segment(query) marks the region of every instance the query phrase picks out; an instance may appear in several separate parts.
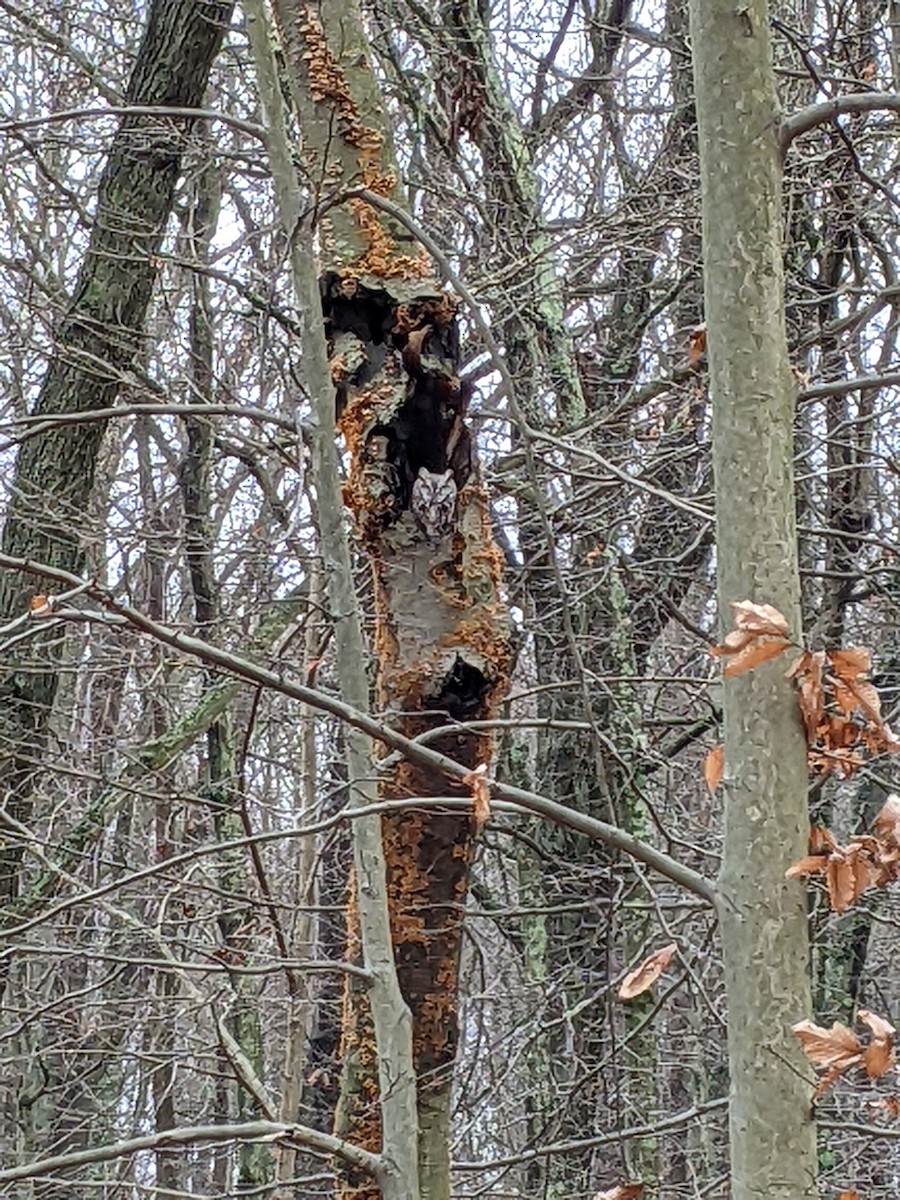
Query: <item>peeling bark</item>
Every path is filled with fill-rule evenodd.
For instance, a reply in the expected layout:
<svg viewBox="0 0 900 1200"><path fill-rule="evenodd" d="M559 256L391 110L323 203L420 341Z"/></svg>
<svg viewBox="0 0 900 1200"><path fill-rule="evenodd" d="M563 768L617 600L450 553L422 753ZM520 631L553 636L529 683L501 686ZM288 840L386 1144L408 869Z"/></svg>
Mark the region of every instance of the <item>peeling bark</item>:
<svg viewBox="0 0 900 1200"><path fill-rule="evenodd" d="M459 350L454 301L429 283L374 289L332 275L326 279L325 310L337 382L341 430L353 456L346 496L370 560L374 580L378 702L405 735L414 738L438 726L493 716L505 688L509 648L499 589L501 557L491 538L486 493L479 479L465 413L467 390L458 378ZM472 855L473 829L469 815L411 810L385 817L382 823L388 878L394 951L402 991L413 1012L415 1069L419 1082L420 1155L423 1195L448 1194L425 1189L438 1161L446 1178L449 1091L457 1041L456 1015L461 927ZM375 1106L370 1081L374 1050L354 1011L364 997L354 992L348 1005L344 1034L344 1060L358 1059L345 1083L340 1134L373 1147ZM412 763L399 762L382 781L383 794L392 798L463 793L462 785ZM414 508L414 488L423 471L431 477L449 476L456 503L436 526ZM471 768L490 757L490 738L461 729L436 737L433 747Z"/></svg>
<svg viewBox="0 0 900 1200"><path fill-rule="evenodd" d="M491 536L488 504L466 418L470 390L461 379L457 300L436 283L427 257L401 225L347 190L363 188L402 206L403 201L387 123L370 65L358 7L350 0L324 6L275 4L310 173L321 193L344 194L321 218L320 233L325 267L320 283L339 427L351 459L344 497L370 563L374 585L377 702L406 736L494 714L507 685L509 642L499 585L502 560ZM420 1195L431 1200L449 1196L449 1093L457 1040L456 1016L461 928L473 848L474 824L467 813L412 810L386 817L382 823L395 961L403 995L412 1013L414 1063L418 1081ZM362 990L351 984L346 997L342 1049L345 1070L336 1128L341 1135L373 1150L380 1146L376 1048ZM380 791L389 798L458 794L465 789L433 772L403 761L384 774ZM437 736L434 746L471 768L490 756L490 738L460 729ZM376 1183L348 1178L344 1194L377 1196Z"/></svg>

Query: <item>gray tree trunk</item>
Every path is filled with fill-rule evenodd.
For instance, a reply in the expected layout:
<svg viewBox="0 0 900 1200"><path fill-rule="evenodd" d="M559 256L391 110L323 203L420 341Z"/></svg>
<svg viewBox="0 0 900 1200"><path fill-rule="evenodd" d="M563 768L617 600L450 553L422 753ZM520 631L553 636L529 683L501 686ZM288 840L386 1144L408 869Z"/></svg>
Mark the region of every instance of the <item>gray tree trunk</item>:
<svg viewBox="0 0 900 1200"><path fill-rule="evenodd" d="M114 138L101 183L90 243L69 309L57 330L56 346L33 415L74 414L112 406L125 373L140 349L143 326L156 274L155 262L171 207L191 124L185 117L125 116ZM25 442L18 457L2 539L2 551L72 571L80 568L86 534L85 517L106 422L66 424ZM198 107L233 8L231 3L214 0L154 0L126 94L126 104ZM23 639L0 666L0 800L15 819L28 823L46 723L57 687L56 638L36 649L35 639ZM11 571L0 573L0 623L27 612L35 587L32 580ZM0 905L16 897L21 846L6 844L0 851Z"/></svg>
<svg viewBox="0 0 900 1200"><path fill-rule="evenodd" d="M799 633L799 590L792 473L794 392L785 337L781 236L781 169L778 148L779 115L764 0L737 7L728 0L690 0L702 183L705 296L714 416L714 463L718 536L718 594L722 623L730 624L730 603L745 598L774 604L786 615L795 638ZM815 1196L816 1155L808 1076L789 1026L812 1010L807 973L808 935L804 890L784 878L787 865L806 851L807 821L805 744L795 698L784 677L785 663L780 660L725 683L726 839L720 883L720 918L728 1002L732 1197L736 1200L793 1200Z"/></svg>

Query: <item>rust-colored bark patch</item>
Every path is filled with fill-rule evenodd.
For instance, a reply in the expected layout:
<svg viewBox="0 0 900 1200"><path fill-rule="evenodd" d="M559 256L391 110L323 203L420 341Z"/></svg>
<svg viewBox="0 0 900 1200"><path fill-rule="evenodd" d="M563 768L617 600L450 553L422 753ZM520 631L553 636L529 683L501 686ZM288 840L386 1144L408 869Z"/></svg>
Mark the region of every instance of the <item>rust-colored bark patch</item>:
<svg viewBox="0 0 900 1200"><path fill-rule="evenodd" d="M493 542L487 494L480 481L473 439L466 418L472 388L461 378L457 301L430 282L399 284L380 258L396 256L381 227L372 223L369 247L379 280L362 271L331 273L322 280L323 309L332 349L332 371L338 395L338 421L351 457L345 496L372 570L375 611L376 693L383 715L408 737L444 728L430 745L470 770L490 758L491 737L465 728L468 721L493 717L506 688L510 653L506 616L500 593L501 556ZM412 1013L414 1062L421 1091L449 1088L458 1040L458 975L463 923L476 833L469 788L459 780L401 761L383 778L384 798L413 800L411 807L384 815L382 822L393 944L400 985ZM369 1146L377 1145L373 1086L377 1076L363 994L351 982L348 989L344 1050L354 1060L348 1074L356 1093L344 1106L339 1132ZM442 796L461 799L460 807L428 802Z"/></svg>
<svg viewBox="0 0 900 1200"><path fill-rule="evenodd" d="M338 119L340 134L348 144L365 153L379 152L383 143L383 138L379 131L369 128L363 121L346 76L330 47L320 19L313 5L301 3L295 7L297 25L304 48L300 55L306 65L306 82L311 98L317 103L327 103Z"/></svg>
<svg viewBox="0 0 900 1200"><path fill-rule="evenodd" d="M381 1148L381 1125L377 1083L378 1073L377 1051L366 989L359 979L348 977L344 995L340 1055L343 1066L341 1089L335 1123L338 1130L352 1130L353 1141L376 1154ZM347 954L352 962L361 958L359 918L354 883L351 879L347 913ZM349 1167L346 1182L351 1188L360 1188L359 1195L379 1196L377 1189L369 1194L372 1182Z"/></svg>
<svg viewBox="0 0 900 1200"><path fill-rule="evenodd" d="M473 823L469 812L428 809L393 812L383 820L395 955L402 991L413 1006L413 1048L416 1070L422 1086L446 1085L454 1061L458 1037L457 1018L457 976L472 846ZM465 791L408 766L399 769L395 782L396 794L427 795L441 788L445 794ZM475 753L475 739L468 735L465 759Z"/></svg>

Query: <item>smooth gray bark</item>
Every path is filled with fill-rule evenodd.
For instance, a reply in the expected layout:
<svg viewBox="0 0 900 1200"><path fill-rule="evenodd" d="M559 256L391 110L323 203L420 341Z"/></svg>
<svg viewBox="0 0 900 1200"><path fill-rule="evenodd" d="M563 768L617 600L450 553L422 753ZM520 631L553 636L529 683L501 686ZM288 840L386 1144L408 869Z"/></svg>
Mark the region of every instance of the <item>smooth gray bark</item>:
<svg viewBox="0 0 900 1200"><path fill-rule="evenodd" d="M799 589L792 472L794 391L785 337L781 237L782 226L778 112L765 0L737 7L729 0L690 0L702 180L705 295L714 419L719 606L722 625L730 625L730 603L746 598L775 605L785 614L795 637L799 635ZM795 696L784 678L785 662L778 660L725 683L725 843L719 900L729 1025L731 1182L733 1200L801 1200L815 1196L816 1157L809 1077L789 1026L812 1010L807 972L808 936L804 889L784 879L787 866L805 852L807 832L806 753Z"/></svg>

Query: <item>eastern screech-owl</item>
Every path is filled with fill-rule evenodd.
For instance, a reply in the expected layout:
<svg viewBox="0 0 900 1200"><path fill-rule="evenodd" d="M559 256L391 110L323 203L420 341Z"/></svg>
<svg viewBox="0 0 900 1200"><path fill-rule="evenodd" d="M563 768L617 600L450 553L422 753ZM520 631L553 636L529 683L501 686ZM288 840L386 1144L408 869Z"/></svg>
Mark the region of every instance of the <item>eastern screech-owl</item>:
<svg viewBox="0 0 900 1200"><path fill-rule="evenodd" d="M421 466L412 488L410 507L416 522L432 546L438 543L453 527L457 497L457 486L451 469L436 474Z"/></svg>

